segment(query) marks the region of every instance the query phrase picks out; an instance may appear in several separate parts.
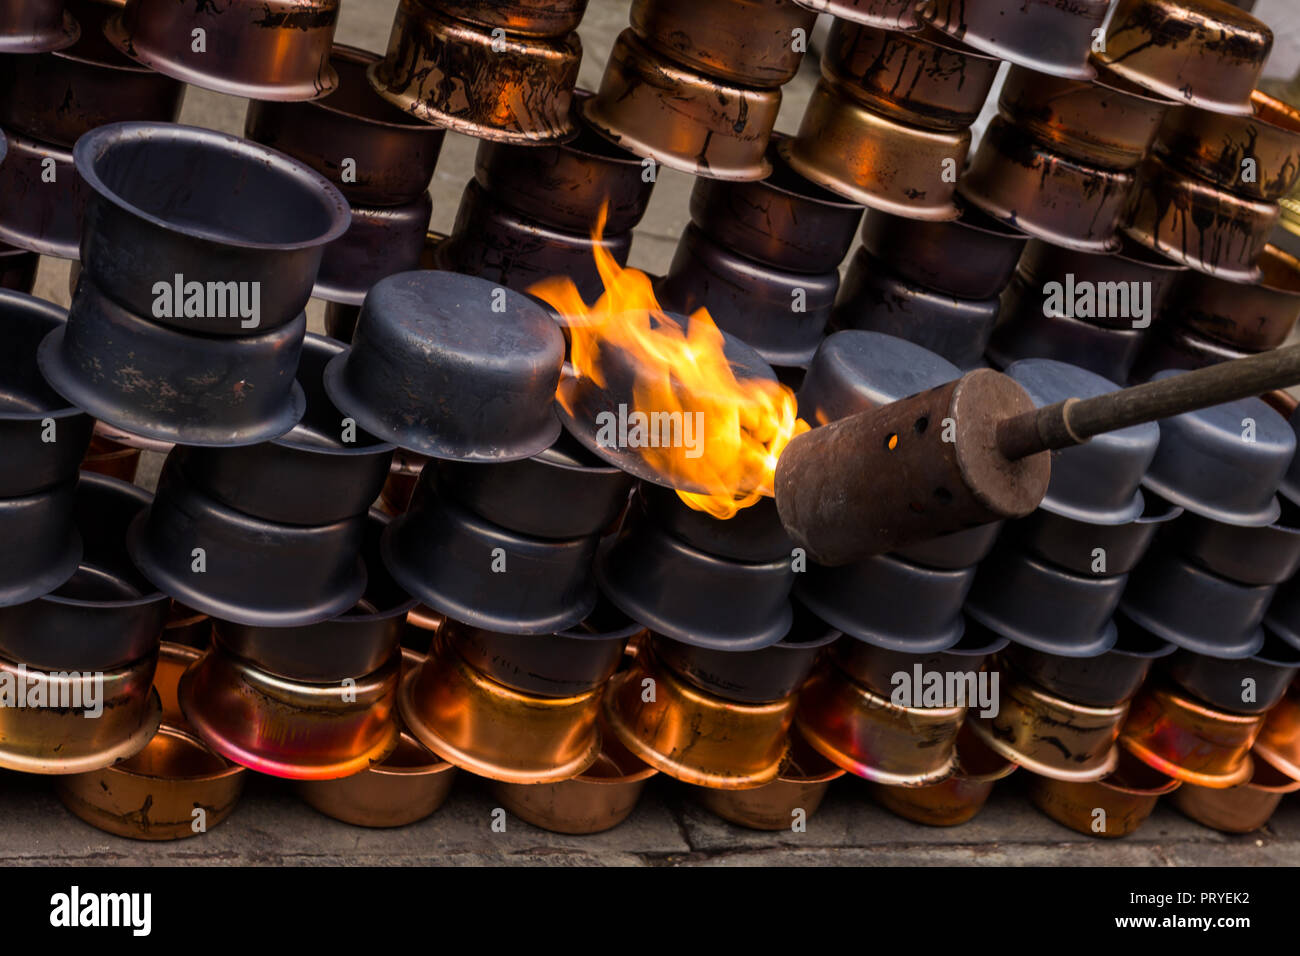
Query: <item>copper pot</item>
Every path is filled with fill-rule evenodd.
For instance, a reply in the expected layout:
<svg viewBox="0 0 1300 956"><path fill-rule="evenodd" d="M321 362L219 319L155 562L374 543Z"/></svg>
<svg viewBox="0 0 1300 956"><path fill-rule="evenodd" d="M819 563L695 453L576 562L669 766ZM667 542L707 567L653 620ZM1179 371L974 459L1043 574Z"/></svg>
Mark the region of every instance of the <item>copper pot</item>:
<svg viewBox="0 0 1300 956"><path fill-rule="evenodd" d="M381 96L422 120L469 135L495 141L539 144L565 140L575 132L569 109L582 51L578 35L570 33L560 37L494 36L493 29L454 19L417 0L403 0L398 8L384 59L368 68L370 81Z"/></svg>
<svg viewBox="0 0 1300 956"><path fill-rule="evenodd" d="M931 826L954 826L963 824L974 818L984 806L997 781L1004 779L1017 769L1017 764L988 747L973 731L968 721L962 725L957 737L957 767L952 776L935 784L919 787L906 787L872 784L873 797L887 810L910 821Z"/></svg>
<svg viewBox="0 0 1300 956"><path fill-rule="evenodd" d="M1072 0L1066 4L1058 0L983 0L979 3L969 3L964 0L928 0L921 6L921 14L930 24L980 50L1039 73L1075 79L1091 79L1095 71L1088 61L1094 31L1103 25L1111 0Z"/></svg>
<svg viewBox="0 0 1300 956"><path fill-rule="evenodd" d="M799 813L805 821L816 812L832 782L846 774L809 745L796 730L791 730L790 745L776 780L759 788L744 790L723 790L700 787L694 790L701 804L717 816L732 823L753 829L771 831L789 829Z"/></svg>
<svg viewBox="0 0 1300 956"><path fill-rule="evenodd" d="M649 48L630 28L617 37L596 95L583 105L583 115L592 128L619 146L663 165L707 178L742 181L764 179L772 170L765 157L781 98L780 90L762 90L716 80L679 66Z"/></svg>
<svg viewBox="0 0 1300 956"><path fill-rule="evenodd" d="M1134 699L1119 742L1139 759L1160 771L1185 782L1214 789L1226 789L1250 779L1254 770L1250 751L1264 723L1264 716L1231 714L1213 709L1170 687L1158 683L1145 687Z"/></svg>
<svg viewBox="0 0 1300 956"><path fill-rule="evenodd" d="M1223 789L1186 784L1171 798L1174 806L1191 819L1205 826L1224 832L1238 834L1250 833L1266 825L1279 805L1284 795L1300 791L1300 779L1289 776L1256 751L1252 777L1246 782L1234 787Z"/></svg>
<svg viewBox="0 0 1300 956"><path fill-rule="evenodd" d="M1245 284L1192 271L1179 278L1168 300L1169 318L1208 338L1240 350L1251 352L1265 351L1283 345L1300 316L1300 259L1269 243L1257 262L1262 276L1256 284Z"/></svg>
<svg viewBox="0 0 1300 956"><path fill-rule="evenodd" d="M1030 799L1039 810L1057 822L1079 833L1106 838L1119 838L1135 832L1154 810L1159 797L1179 790L1181 783L1123 753L1115 771L1103 779L1092 782L1069 782L1031 775L1029 787Z"/></svg>
<svg viewBox="0 0 1300 956"><path fill-rule="evenodd" d="M1300 690L1293 689L1268 714L1256 744L1256 753L1264 759L1294 779L1300 779Z"/></svg>
<svg viewBox="0 0 1300 956"><path fill-rule="evenodd" d="M110 41L121 51L154 70L193 85L231 95L263 100L310 100L333 91L339 80L328 59L338 16L339 0L233 0L225 5L207 4L190 9L168 0L127 0L120 16L109 19L104 29ZM196 50L192 30L203 29L205 44Z"/></svg>

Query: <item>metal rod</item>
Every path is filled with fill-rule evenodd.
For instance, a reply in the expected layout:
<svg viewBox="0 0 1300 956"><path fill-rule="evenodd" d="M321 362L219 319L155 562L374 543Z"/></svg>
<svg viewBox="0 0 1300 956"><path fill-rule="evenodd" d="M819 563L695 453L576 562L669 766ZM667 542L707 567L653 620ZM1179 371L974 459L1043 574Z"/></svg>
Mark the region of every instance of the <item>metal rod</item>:
<svg viewBox="0 0 1300 956"><path fill-rule="evenodd" d="M1086 399L1074 398L1015 416L1003 422L998 428L998 446L1007 459L1016 460L1039 452L1079 445L1093 436L1300 384L1300 344L1230 361Z"/></svg>

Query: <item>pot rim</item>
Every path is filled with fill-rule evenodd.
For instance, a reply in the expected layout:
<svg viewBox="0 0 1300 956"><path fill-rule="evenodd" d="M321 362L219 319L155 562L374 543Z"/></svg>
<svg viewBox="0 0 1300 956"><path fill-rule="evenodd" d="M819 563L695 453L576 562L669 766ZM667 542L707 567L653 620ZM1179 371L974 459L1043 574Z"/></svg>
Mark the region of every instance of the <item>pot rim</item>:
<svg viewBox="0 0 1300 956"><path fill-rule="evenodd" d="M78 174L99 197L164 232L223 246L241 249L285 252L322 246L341 237L350 226L350 206L338 188L304 164L266 146L225 133L193 126L145 121L124 121L98 127L82 136L73 148L72 153ZM248 165L266 166L297 180L307 192L318 192L331 223L323 234L291 242L268 242L221 234L200 227L174 223L141 208L107 186L96 169L97 151L125 142L147 142L158 139L186 142L203 148L220 150L228 160L233 157Z"/></svg>
<svg viewBox="0 0 1300 956"><path fill-rule="evenodd" d="M374 440L371 444L344 445L344 444L324 446L310 442L294 440L290 437L296 426L271 441L272 444L318 455L334 457L363 457L368 455L379 456L397 450L397 445L369 433L364 433ZM329 353L326 366L335 358L348 352L351 347L327 335L307 332L304 337L302 347L303 353L309 348L316 348ZM344 417L352 417L342 413Z"/></svg>
<svg viewBox="0 0 1300 956"><path fill-rule="evenodd" d="M413 767L407 766L400 767L388 765L384 762L375 763L365 771L375 775L407 778L422 776L433 776L447 771L456 769L454 765L433 753L408 730L402 729L399 733L399 747L401 742L414 745L434 758L432 762Z"/></svg>
<svg viewBox="0 0 1300 956"><path fill-rule="evenodd" d="M56 50L49 51L59 58L89 65L98 69L109 70L120 73L131 73L148 74L157 72L142 63L129 58L119 51L126 62L112 63L86 56L74 54L69 48L81 40L79 34L66 46ZM103 18L104 23L120 14L123 3L109 1L103 4L107 11ZM65 16L71 16L71 11L65 11ZM79 23L77 33L81 33Z"/></svg>
<svg viewBox="0 0 1300 956"><path fill-rule="evenodd" d="M101 770L143 750L161 726L162 710L161 700L156 690L150 685L146 698L145 713L139 727L130 735L97 752L70 758L22 755L10 753L0 745L0 768L33 774L52 775L73 774Z"/></svg>
<svg viewBox="0 0 1300 956"><path fill-rule="evenodd" d="M59 327L65 326L67 321L67 310L50 301L25 293L14 290L0 288L0 306L11 305L18 309L40 314L54 320ZM86 413L72 403L55 408L33 412L7 411L0 408L0 421L29 422L52 418L57 421ZM48 386L61 401L68 401L52 387ZM13 252L27 254L28 250L14 249ZM9 254L9 250L2 250L0 254ZM4 155L0 151L0 159Z"/></svg>
<svg viewBox="0 0 1300 956"><path fill-rule="evenodd" d="M229 760L211 749L194 732L163 722L150 742L158 736L170 736L180 739L191 746L215 757L226 765L223 769L209 773L189 775L178 775L167 773L148 773L127 767L124 760L104 769L108 773L121 775L142 780L177 781L191 783L214 783L242 774L246 768Z"/></svg>
<svg viewBox="0 0 1300 956"><path fill-rule="evenodd" d="M337 90L337 86L316 99L304 102L331 113L372 126L400 130L423 132L430 132L437 128L419 121L401 122L395 120L377 119L343 109L327 102L329 96ZM354 45L334 42L329 52L330 60L336 56L352 64L364 66L368 70L371 65L383 59L383 55ZM406 112L385 99L384 101L396 113ZM380 95L371 88L371 92L377 97Z"/></svg>

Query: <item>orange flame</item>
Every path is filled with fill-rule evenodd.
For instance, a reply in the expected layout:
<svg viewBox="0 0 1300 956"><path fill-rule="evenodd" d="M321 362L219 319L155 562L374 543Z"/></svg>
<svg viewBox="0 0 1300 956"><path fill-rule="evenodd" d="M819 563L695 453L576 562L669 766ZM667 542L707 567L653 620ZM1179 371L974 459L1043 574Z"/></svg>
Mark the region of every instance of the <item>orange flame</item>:
<svg viewBox="0 0 1300 956"><path fill-rule="evenodd" d="M595 261L605 292L588 308L571 279L556 276L534 284L529 290L563 314L571 339L570 361L575 375L602 389L608 381L606 360L630 360L636 371L628 408L660 421L687 419L700 427L698 455L685 454L681 447L637 447L640 457L671 485L705 489L705 493L678 490L678 495L691 507L723 520L771 493L776 462L790 440L810 427L798 417L794 392L772 379L738 379L723 352L724 337L704 307L691 314L686 328L665 313L655 298L649 277L638 270L621 267L600 243L606 217L603 206L593 231ZM561 391L560 399L571 413L575 411Z"/></svg>

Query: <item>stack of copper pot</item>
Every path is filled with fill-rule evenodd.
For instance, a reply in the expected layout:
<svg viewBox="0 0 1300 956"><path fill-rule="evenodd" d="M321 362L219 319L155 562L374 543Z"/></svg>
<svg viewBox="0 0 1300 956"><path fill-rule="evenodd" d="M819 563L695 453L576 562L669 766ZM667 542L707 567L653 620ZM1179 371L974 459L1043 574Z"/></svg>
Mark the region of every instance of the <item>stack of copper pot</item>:
<svg viewBox="0 0 1300 956"><path fill-rule="evenodd" d="M795 76L808 43L816 14L785 0L633 0L629 27L615 40L598 92L583 107L593 129L635 154L702 177L727 180L763 180L772 170L766 155L781 100L780 87Z"/></svg>
<svg viewBox="0 0 1300 956"><path fill-rule="evenodd" d="M436 251L437 266L481 277L522 292L539 281L558 275L571 276L583 298L594 301L603 290L594 251L597 246L621 266L627 263L634 228L644 215L655 181L636 157L592 132L578 107L590 94L578 93L573 113L577 136L562 145L522 146L484 140L477 149L474 178L466 185L451 235Z"/></svg>

